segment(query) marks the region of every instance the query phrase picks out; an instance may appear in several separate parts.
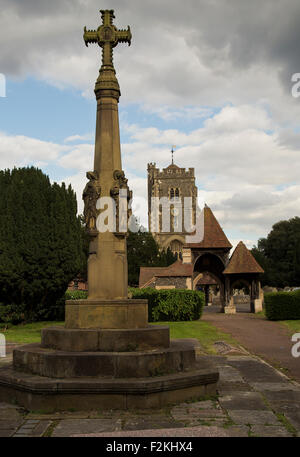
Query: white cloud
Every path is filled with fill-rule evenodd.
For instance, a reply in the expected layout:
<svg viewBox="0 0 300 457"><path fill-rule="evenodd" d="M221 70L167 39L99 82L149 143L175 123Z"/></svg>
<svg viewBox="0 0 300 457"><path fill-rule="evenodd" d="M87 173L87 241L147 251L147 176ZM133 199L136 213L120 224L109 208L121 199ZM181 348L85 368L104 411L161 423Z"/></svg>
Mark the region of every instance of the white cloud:
<svg viewBox="0 0 300 457"><path fill-rule="evenodd" d="M213 2L209 0L190 0L188 4L177 0L165 0L163 4L155 0L114 0L114 6L116 14L115 24L121 29L130 23L133 36L131 48L122 44L114 49L114 59L122 91L122 103L132 102L146 105L150 111L166 120L179 119L185 117L201 118L212 107L219 107L229 103L236 105L248 105L254 102L264 103L276 121L282 124L288 122L297 126L300 113L299 100L291 97L291 75L299 70L299 46L300 34L298 23L300 5L297 0L288 0L274 4L274 0L253 0L248 4L234 0ZM100 23L99 6L97 0L71 0L51 1L41 0L37 3L32 1L2 0L0 24L0 37L2 46L1 71L8 76L23 78L31 75L62 88L74 87L87 96L93 96L93 87L101 59L101 52L96 45L86 49L82 38L83 27L96 28ZM111 8L111 0L102 0L102 8ZM11 33L13 23L13 40Z"/></svg>
<svg viewBox="0 0 300 457"><path fill-rule="evenodd" d="M291 218L299 214L300 202L300 186L298 176L300 165L300 152L293 146L289 147L282 144L278 134L267 132L270 126L270 120L263 107L244 106L224 107L221 111L205 122L202 127L189 133L176 130L160 130L156 128L141 128L137 125L126 125L129 142L122 145L123 166L134 196L133 208L141 223L147 227L147 189L146 168L148 162L156 162L160 168L168 166L171 160L169 146L173 143L177 144L175 163L182 167L194 167L200 208L207 203L212 209L229 238L237 239L237 233L251 245L269 232L273 224L279 220ZM85 172L93 168L93 143L75 143L82 140L82 136L75 136L69 140L72 144L56 144L20 136L13 137L1 133L0 138L0 168L33 164L55 168L58 164L65 176L61 180L71 184L77 193L79 212L83 212L82 192L86 182Z"/></svg>
<svg viewBox="0 0 300 457"><path fill-rule="evenodd" d="M79 141L88 141L93 139L94 137L95 136L89 133L90 134L80 135L73 135L68 137L64 139L64 142L67 143Z"/></svg>
<svg viewBox="0 0 300 457"><path fill-rule="evenodd" d="M58 160L58 164L64 168L69 169L80 170L84 170L88 171L87 168L90 170L93 166L93 154L94 148L92 144L79 144L73 146L69 153L64 155Z"/></svg>
<svg viewBox="0 0 300 457"><path fill-rule="evenodd" d="M195 0L183 3L178 0L142 0L114 0L117 27L124 28L130 23L133 35L131 48L122 44L114 49L114 61L122 91L121 104L134 103L138 105L138 114L153 115L163 120L167 128L156 128L150 122L148 128L141 128L138 117L135 125L122 123L127 138L122 147L123 165L137 201L135 210L143 223L147 226L146 181L146 164L151 161L163 168L170 163L170 145L176 144L175 160L181 167L195 167L200 200L211 206L229 236L231 232L235 240L237 229L249 243L254 238L266 235L273 223L299 214L299 198L300 136L299 131L300 101L291 96L291 75L300 71L299 47L300 35L299 21L300 7L298 0L288 0L281 2L252 0L251 2ZM83 27L96 28L100 22L97 0L72 0L34 1L2 0L0 35L2 49L0 69L6 76L16 78L34 77L61 88L77 88L85 97L94 97L93 88L101 59L100 49L96 46L85 48L82 37ZM71 135L61 145L23 136L10 136L0 132L0 168L27 165L61 167L60 174L65 174L65 180L72 183L77 191L79 202L86 181L85 171L92 169L93 153L93 135ZM182 120L199 121L199 127L190 132L172 126ZM102 8L112 8L111 0L102 0Z"/></svg>
<svg viewBox="0 0 300 457"><path fill-rule="evenodd" d="M0 168L12 168L15 166L24 166L29 163L35 166L45 165L57 159L60 154L68 149L63 145L57 144L51 142L41 141L41 140L20 135L16 136L8 135L3 132L0 132Z"/></svg>

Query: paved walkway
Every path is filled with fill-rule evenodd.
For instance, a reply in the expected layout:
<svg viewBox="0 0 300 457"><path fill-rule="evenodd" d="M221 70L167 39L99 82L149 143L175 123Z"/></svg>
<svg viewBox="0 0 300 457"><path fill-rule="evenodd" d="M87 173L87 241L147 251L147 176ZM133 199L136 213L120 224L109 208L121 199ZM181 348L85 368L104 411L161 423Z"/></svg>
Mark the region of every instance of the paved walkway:
<svg viewBox="0 0 300 457"><path fill-rule="evenodd" d="M228 356L211 356L220 369L219 395L217 399L206 399L202 401L183 403L159 410L117 411L70 412L47 414L40 412L29 412L5 403L0 404L0 437L10 436L17 437L51 436L58 437L81 436L135 436L161 436L178 437L182 436L219 437L275 436L284 437L300 436L300 385L290 380L281 373L258 358L247 355L232 355Z"/></svg>
<svg viewBox="0 0 300 457"><path fill-rule="evenodd" d="M202 320L209 322L221 330L230 334L252 353L256 354L276 367L282 369L287 375L300 382L300 358L296 358L291 355L291 349L293 344L287 327L274 321L269 321L262 316L243 312L231 315L216 312L220 308L214 307L210 307L203 312Z"/></svg>

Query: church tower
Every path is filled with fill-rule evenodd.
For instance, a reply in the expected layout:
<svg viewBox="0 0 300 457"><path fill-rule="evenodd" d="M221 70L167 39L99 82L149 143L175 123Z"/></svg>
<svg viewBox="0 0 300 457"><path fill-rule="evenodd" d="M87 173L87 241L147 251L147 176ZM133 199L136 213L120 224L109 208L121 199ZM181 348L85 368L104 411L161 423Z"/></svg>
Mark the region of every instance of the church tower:
<svg viewBox="0 0 300 457"><path fill-rule="evenodd" d="M172 158L172 163L161 171L154 163L148 163L148 214L149 230L162 249L170 248L178 257L182 258L182 248L185 243L185 236L191 232L186 230L190 225L195 224L196 218L197 188L195 184L194 168L185 169L181 168L174 164ZM170 206L169 221L169 226L166 231L163 223L162 206L162 202L168 200ZM187 223L183 217L188 217L184 210L179 209L180 203L182 208L186 207L188 201L190 208L189 216L191 220ZM154 211L153 201L153 197L160 201L159 211ZM176 203L179 204L178 208Z"/></svg>

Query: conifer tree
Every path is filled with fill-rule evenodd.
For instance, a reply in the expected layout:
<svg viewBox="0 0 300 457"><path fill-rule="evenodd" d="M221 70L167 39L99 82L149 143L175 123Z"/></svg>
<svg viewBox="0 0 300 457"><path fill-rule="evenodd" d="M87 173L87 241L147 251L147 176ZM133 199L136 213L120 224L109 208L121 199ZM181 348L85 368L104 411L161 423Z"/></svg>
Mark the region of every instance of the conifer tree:
<svg viewBox="0 0 300 457"><path fill-rule="evenodd" d="M141 225L135 232L130 232L127 241L128 269L128 280L129 286L137 287L139 282L139 272L141 266L147 267L145 266L153 267L157 266L162 267L167 266L175 262L177 258L169 248L167 251L160 249L158 244L151 233L147 232Z"/></svg>
<svg viewBox="0 0 300 457"><path fill-rule="evenodd" d="M49 178L39 169L32 167L0 171L0 317L8 313L18 316L17 320L51 319L56 318L57 301L63 297L69 283L79 272L85 259L83 252L83 234L80 220L77 214L77 207L76 196L71 187L66 188L65 184L51 184Z"/></svg>

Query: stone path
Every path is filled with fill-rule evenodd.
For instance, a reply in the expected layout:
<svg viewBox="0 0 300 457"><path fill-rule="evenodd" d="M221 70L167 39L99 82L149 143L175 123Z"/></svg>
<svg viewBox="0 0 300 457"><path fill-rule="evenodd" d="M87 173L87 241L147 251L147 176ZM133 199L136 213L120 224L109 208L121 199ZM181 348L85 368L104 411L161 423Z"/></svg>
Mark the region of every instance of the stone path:
<svg viewBox="0 0 300 457"><path fill-rule="evenodd" d="M31 436L50 436L57 437L80 436L136 436L167 436L171 437L190 436L218 436L223 437L274 436L285 437L300 436L300 385L290 380L281 373L258 358L248 355L243 356L232 355L228 356L207 356L216 362L220 371L219 393L218 398L185 403L159 410L129 411L102 411L82 412L70 411L62 413L46 414L42 412L29 412L4 403L0 404L0 436Z"/></svg>
<svg viewBox="0 0 300 457"><path fill-rule="evenodd" d="M292 357L291 353L292 343L288 328L277 322L269 321L265 317L243 312L232 315L217 313L219 307L208 307L211 309L206 309L201 320L209 322L219 329L230 334L252 353L256 354L273 365L283 370L289 376L300 382L300 358Z"/></svg>

